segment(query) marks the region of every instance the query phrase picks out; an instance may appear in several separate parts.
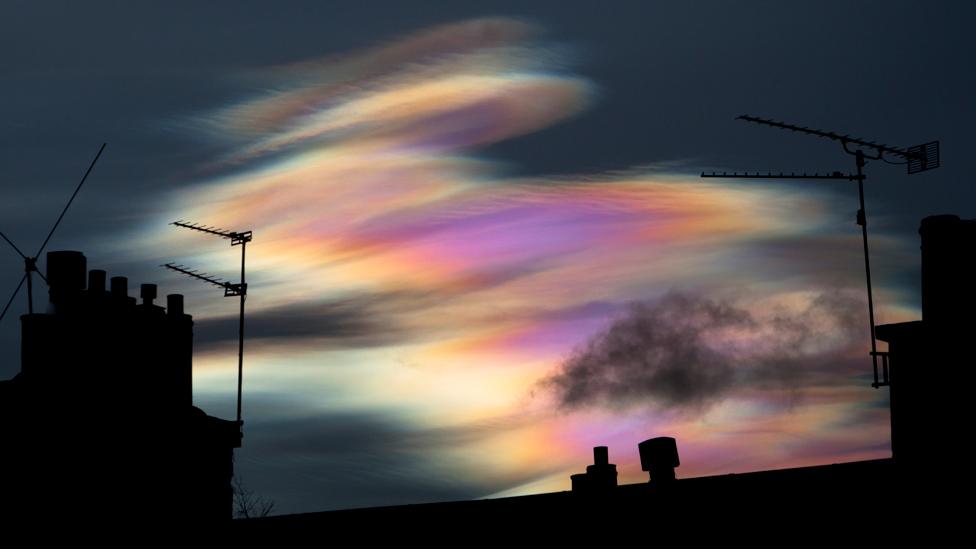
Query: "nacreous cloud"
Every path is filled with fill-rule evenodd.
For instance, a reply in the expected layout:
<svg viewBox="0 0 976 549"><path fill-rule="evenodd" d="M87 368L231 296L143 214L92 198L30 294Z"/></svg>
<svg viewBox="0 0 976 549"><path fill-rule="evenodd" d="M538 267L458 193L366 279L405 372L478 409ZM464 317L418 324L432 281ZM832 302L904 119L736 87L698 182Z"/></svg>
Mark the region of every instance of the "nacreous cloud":
<svg viewBox="0 0 976 549"><path fill-rule="evenodd" d="M561 65L557 51L529 40L534 29L521 21L505 19L483 19L447 26L408 38L398 44L340 58L327 59L266 71L269 78L276 78L275 91L203 118L198 125L219 136L247 136L249 141L230 157L239 161L289 147L357 142L370 150L423 150L445 151L495 142L543 128L584 109L593 90L586 80L552 71Z"/></svg>
<svg viewBox="0 0 976 549"><path fill-rule="evenodd" d="M447 452L417 449L431 464L493 480L480 495L561 489L597 442L629 447L654 432L676 432L688 447L688 464L718 463L744 470L758 466L789 466L809 457L759 451L806 437L836 455L876 457L888 437L880 413L856 414L879 397L854 376L867 373L858 233L829 213L824 193L743 182L728 186L703 181L694 174L623 165L614 173L513 177L504 160L478 157L479 148L561 123L600 99L593 83L569 71L568 49L551 46L531 25L511 19L480 19L429 29L366 51L254 71L247 76L261 90L249 98L192 120L193 134L210 136L227 149L216 177L179 190L153 230L178 217L255 234L248 249L248 337L245 392L295 404L288 414L311 434L331 414L394 417L412 430L469 433ZM194 382L198 394L225 394L237 355L219 343L235 338L233 312L187 283L188 309L195 311L201 345ZM148 237L159 246L158 256L222 273L238 269L227 250L195 234L161 229ZM792 417L776 398L802 391L804 403ZM502 418L531 416L534 420L487 430L476 427ZM589 139L624 139L610 131L604 136L580 136L576 147L586 147ZM393 473L375 471L376 495ZM696 423L698 415L660 411L708 411L709 423ZM891 244L877 238L874 250L881 256ZM735 452L737 461L707 459ZM279 449L251 439L251 448ZM547 464L527 474L526 463ZM640 468L621 460L621 472ZM709 472L690 464L685 473ZM378 494L371 504L389 503Z"/></svg>

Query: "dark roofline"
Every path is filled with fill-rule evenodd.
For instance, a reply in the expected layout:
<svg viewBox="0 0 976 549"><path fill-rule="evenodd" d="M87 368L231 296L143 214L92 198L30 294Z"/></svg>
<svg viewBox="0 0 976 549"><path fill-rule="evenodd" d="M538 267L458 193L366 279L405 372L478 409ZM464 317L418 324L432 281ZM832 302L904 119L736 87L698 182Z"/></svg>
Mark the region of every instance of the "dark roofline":
<svg viewBox="0 0 976 549"><path fill-rule="evenodd" d="M818 500L815 493L827 491L840 493L858 490L874 491L884 483L890 484L896 465L891 458L804 467L678 479L672 486L656 487L648 483L621 485L596 495L586 495L566 491L486 499L358 508L304 513L235 520L235 528L269 530L341 525L362 520L384 522L439 520L446 517L469 518L476 516L518 516L528 512L565 513L568 507L579 507L592 510L594 505L603 510L637 510L644 508L668 507L673 498L681 500L709 498L714 501L738 498L745 500L787 491L810 493L813 500Z"/></svg>

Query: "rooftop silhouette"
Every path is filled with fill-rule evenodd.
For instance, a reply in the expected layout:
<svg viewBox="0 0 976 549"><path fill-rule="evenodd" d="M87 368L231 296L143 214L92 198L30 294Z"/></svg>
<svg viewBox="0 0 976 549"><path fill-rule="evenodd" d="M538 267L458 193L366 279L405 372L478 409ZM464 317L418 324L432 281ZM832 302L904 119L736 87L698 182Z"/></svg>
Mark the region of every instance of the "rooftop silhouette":
<svg viewBox="0 0 976 549"><path fill-rule="evenodd" d="M130 296L126 277L112 277L107 288L105 270L87 270L85 255L76 251L56 251L47 253L48 312L22 314L21 372L13 379L0 382L0 439L5 450L0 456L5 488L5 515L32 517L66 514L81 519L95 519L106 514L138 520L214 521L230 518L232 506L233 449L241 445L240 424L210 416L192 404L193 318L184 312L182 295L168 294L165 308L155 304L158 289L152 283L140 286L141 302ZM63 498L66 491L80 496L85 503L65 511Z"/></svg>

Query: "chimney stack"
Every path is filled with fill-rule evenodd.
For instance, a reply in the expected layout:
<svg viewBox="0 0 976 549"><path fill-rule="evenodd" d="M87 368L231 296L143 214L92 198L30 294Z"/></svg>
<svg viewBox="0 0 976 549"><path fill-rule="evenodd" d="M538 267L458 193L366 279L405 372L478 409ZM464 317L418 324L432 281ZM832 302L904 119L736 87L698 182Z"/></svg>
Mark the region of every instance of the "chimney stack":
<svg viewBox="0 0 976 549"><path fill-rule="evenodd" d="M971 424L970 396L965 377L972 362L972 351L966 344L976 328L973 312L976 307L976 220L964 220L955 215L940 215L923 218L919 231L921 238L922 320L876 326L877 338L888 343L889 391L892 457L907 477L923 484L931 473L934 440L940 444L939 455L962 456L968 452L958 434L967 432Z"/></svg>
<svg viewBox="0 0 976 549"><path fill-rule="evenodd" d="M588 465L585 473L571 475L572 489L574 493L590 493L612 489L617 486L617 475L616 464L609 464L608 447L604 446L593 447L594 464Z"/></svg>
<svg viewBox="0 0 976 549"><path fill-rule="evenodd" d="M955 215L938 215L928 217L922 220L920 228L922 259L922 318L926 323L945 324L961 321L964 316L968 317L976 308L976 253L972 246L976 241L976 220L963 220Z"/></svg>
<svg viewBox="0 0 976 549"><path fill-rule="evenodd" d="M638 445L641 461L642 470L649 472L650 482L656 485L664 485L672 482L676 479L674 469L680 465L675 438L669 437L656 437L642 442Z"/></svg>

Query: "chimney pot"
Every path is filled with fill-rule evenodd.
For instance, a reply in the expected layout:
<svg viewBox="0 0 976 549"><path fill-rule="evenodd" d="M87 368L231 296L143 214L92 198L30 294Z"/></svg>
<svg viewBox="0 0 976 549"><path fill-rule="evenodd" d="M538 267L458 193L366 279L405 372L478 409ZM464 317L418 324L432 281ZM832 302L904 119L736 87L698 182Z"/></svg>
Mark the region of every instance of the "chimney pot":
<svg viewBox="0 0 976 549"><path fill-rule="evenodd" d="M184 315L184 296L181 294L169 294L167 297L167 313L170 315Z"/></svg>
<svg viewBox="0 0 976 549"><path fill-rule="evenodd" d="M87 267L86 257L79 251L53 251L47 253L47 278L49 289L50 300L56 307L69 302L85 288Z"/></svg>
<svg viewBox="0 0 976 549"><path fill-rule="evenodd" d="M120 276L110 278L111 288L111 294L113 298L126 299L128 295L127 278Z"/></svg>
<svg viewBox="0 0 976 549"><path fill-rule="evenodd" d="M150 305L154 302L153 301L157 296L157 286L154 284L142 284L140 290L140 296L143 300L143 304Z"/></svg>
<svg viewBox="0 0 976 549"><path fill-rule="evenodd" d="M604 466L609 464L608 451L608 446L598 446L593 448L594 464L600 466Z"/></svg>
<svg viewBox="0 0 976 549"><path fill-rule="evenodd" d="M642 442L638 445L641 460L642 470L649 472L651 482L658 484L675 480L674 468L680 465L675 438L670 437L656 437Z"/></svg>
<svg viewBox="0 0 976 549"><path fill-rule="evenodd" d="M90 295L99 295L99 296L105 292L106 277L107 275L106 271L97 269L93 269L88 272L88 284L87 288Z"/></svg>

